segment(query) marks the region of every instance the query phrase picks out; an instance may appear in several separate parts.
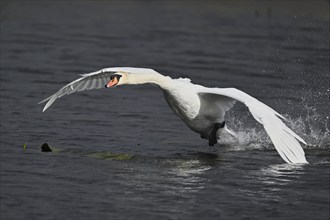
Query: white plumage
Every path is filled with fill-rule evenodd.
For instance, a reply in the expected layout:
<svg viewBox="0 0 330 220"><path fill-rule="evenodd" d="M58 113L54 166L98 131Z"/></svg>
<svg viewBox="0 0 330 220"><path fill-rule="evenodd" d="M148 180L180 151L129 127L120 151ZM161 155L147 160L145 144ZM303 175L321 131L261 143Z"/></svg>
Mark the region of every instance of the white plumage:
<svg viewBox="0 0 330 220"><path fill-rule="evenodd" d="M264 126L267 133L270 137L276 149L285 162L290 163L307 163L304 152L299 142L306 144L306 142L283 123L284 117L268 106L249 95L235 88L208 88L200 85L192 84L189 79L173 79L167 76L164 76L151 69L126 67L116 67L112 68L107 68L91 73L81 75L82 77L70 83L63 87L56 93L40 102L41 103L48 101L43 110L44 111L50 107L56 99L68 94L85 90L104 88L113 77L117 76L114 86L129 84L137 84L152 83L157 85L163 90L165 99L176 114L194 131L200 134L204 138L210 138L215 125L224 122L225 112L233 107L236 100L245 104L255 119ZM219 129L228 130L225 126Z"/></svg>

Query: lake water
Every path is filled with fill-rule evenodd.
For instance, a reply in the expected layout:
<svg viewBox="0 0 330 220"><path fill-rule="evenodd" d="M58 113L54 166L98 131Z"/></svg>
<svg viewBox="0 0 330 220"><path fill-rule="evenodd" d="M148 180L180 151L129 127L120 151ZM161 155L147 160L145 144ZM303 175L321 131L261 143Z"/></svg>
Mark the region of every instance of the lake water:
<svg viewBox="0 0 330 220"><path fill-rule="evenodd" d="M1 219L296 219L329 219L330 194L329 75L329 1L251 2L233 1L199 3L195 1L176 2L148 1L131 2L127 1L1 1L1 185ZM238 133L239 144L208 146L207 142L186 127L169 108L158 88L152 85L128 86L77 93L58 99L50 109L42 113L43 106L36 104L83 73L114 66L149 67L172 77L190 77L194 83L215 87L236 87L266 103L288 118L288 125L308 142L304 148L309 165L288 165L281 159L261 126L256 123L242 104L238 104L226 117L228 127ZM48 153L39 151L42 143L48 143L54 151Z"/></svg>

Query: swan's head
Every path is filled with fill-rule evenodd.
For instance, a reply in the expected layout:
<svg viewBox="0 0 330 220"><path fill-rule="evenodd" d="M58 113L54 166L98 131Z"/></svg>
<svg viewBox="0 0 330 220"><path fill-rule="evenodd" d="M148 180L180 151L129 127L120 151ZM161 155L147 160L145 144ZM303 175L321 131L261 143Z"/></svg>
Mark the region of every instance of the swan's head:
<svg viewBox="0 0 330 220"><path fill-rule="evenodd" d="M140 72L136 73L128 72L123 72L119 71L121 72L117 72L113 73L110 77L110 81L105 85L106 88L115 87L120 85L124 85L128 84L132 85L150 83L159 84L161 80L162 81L164 77L158 73L157 72L153 73L146 73Z"/></svg>
<svg viewBox="0 0 330 220"><path fill-rule="evenodd" d="M128 78L128 73L121 72L118 72L114 73L114 74L110 76L110 80L105 86L106 88L115 87L119 85L127 84Z"/></svg>

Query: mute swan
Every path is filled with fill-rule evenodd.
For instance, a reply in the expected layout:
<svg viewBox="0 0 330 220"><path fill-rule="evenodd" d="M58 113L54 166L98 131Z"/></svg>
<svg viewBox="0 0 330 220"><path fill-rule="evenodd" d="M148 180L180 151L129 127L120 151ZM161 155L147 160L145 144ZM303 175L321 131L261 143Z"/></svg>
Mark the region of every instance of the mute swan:
<svg viewBox="0 0 330 220"><path fill-rule="evenodd" d="M306 145L306 142L285 125L282 121L285 118L268 106L247 94L235 88L209 88L191 83L189 79L174 79L163 75L151 69L126 67L115 67L113 68L107 68L94 72L81 75L82 77L62 87L58 92L43 100L38 104L48 101L43 110L44 111L49 108L56 99L68 94L85 90L96 89L111 87L128 84L141 84L150 83L155 84L163 91L165 99L174 112L184 121L186 125L194 131L200 134L202 138L209 140L209 145L213 145L217 143L218 136L225 131L230 132L227 128L224 120L225 112L234 106L236 99L246 105L257 122L262 124L270 137L276 149L284 161L288 163L307 163L304 152L298 141Z"/></svg>

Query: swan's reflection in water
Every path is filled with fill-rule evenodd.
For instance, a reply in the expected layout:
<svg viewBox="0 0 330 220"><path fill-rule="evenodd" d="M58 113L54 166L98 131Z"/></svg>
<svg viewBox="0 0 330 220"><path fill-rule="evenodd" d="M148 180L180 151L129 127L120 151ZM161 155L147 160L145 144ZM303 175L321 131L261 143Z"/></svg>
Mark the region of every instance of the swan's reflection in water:
<svg viewBox="0 0 330 220"><path fill-rule="evenodd" d="M304 168L305 165L279 164L275 164L264 167L257 170L246 172L243 179L247 179L248 183L250 179L251 185L247 183L244 188L240 188L240 192L253 198L253 201L261 205L263 205L267 201L279 202L286 198L287 194L286 190L289 188L292 188L291 184L296 184L300 181L301 183L301 176L305 173Z"/></svg>
<svg viewBox="0 0 330 220"><path fill-rule="evenodd" d="M165 197L172 196L184 198L193 198L196 193L203 189L210 180L205 173L213 167L212 163L216 163L219 159L217 155L213 154L197 153L192 155L175 155L171 157L163 158L141 158L130 168L130 172L119 174L117 180L128 188L127 193L129 193L129 191L134 194L143 192L143 194L156 193L161 197Z"/></svg>
<svg viewBox="0 0 330 220"><path fill-rule="evenodd" d="M199 191L204 188L205 184L210 181L201 175L212 168L210 165L203 164L203 162L199 160L195 159L189 160L181 160L179 159L175 160L170 160L165 162L170 166L167 172L170 175L168 180L172 182L172 187L166 190L168 194L179 193L194 193Z"/></svg>
<svg viewBox="0 0 330 220"><path fill-rule="evenodd" d="M276 165L272 165L259 169L261 170L256 173L259 173L258 178L260 180L264 183L275 187L279 185L286 185L290 183L293 179L297 179L300 175L304 174L304 165L300 164L274 164Z"/></svg>

